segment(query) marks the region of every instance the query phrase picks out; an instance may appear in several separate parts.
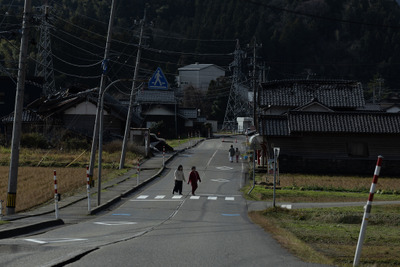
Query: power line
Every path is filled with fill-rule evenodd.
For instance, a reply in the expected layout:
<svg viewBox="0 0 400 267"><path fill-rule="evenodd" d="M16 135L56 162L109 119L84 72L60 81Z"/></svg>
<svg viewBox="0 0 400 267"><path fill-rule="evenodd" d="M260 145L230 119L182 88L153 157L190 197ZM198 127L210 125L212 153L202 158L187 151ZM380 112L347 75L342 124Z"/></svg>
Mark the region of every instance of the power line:
<svg viewBox="0 0 400 267"><path fill-rule="evenodd" d="M340 19L332 17L323 16L315 14L308 13L289 9L267 4L252 0L243 0L241 1L246 2L255 5L262 6L266 8L278 11L292 14L302 16L318 19L343 23L362 25L376 27L400 29L400 26L398 25L379 24L373 23L365 22L350 20Z"/></svg>
<svg viewBox="0 0 400 267"><path fill-rule="evenodd" d="M64 63L75 67L86 68L93 67L99 65L101 65L102 61L98 61L98 62L92 64L84 65L72 63L62 59L61 58L57 56L52 53L52 56L60 61Z"/></svg>

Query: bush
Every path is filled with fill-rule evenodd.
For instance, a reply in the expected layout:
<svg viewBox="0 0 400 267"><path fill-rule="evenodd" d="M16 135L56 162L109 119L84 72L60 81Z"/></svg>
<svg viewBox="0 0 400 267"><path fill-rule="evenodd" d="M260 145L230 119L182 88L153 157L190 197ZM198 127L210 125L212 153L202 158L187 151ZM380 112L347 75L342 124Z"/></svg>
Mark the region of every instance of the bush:
<svg viewBox="0 0 400 267"><path fill-rule="evenodd" d="M112 141L103 145L103 151L109 153L121 153L122 151L122 143L124 143L120 140L116 140ZM137 154L145 154L144 149L141 148L137 146L133 143L131 142L129 142L127 143L126 152L129 152Z"/></svg>
<svg viewBox="0 0 400 267"><path fill-rule="evenodd" d="M72 138L65 138L61 143L61 147L67 150L71 150L90 149L91 146L86 139L87 138L80 138L74 137Z"/></svg>
<svg viewBox="0 0 400 267"><path fill-rule="evenodd" d="M0 134L0 146L6 146L7 145L6 142L6 138L4 134Z"/></svg>
<svg viewBox="0 0 400 267"><path fill-rule="evenodd" d="M30 148L37 148L44 149L48 148L49 144L44 136L38 133L29 133L25 134L22 134L20 142L21 146L21 147Z"/></svg>
<svg viewBox="0 0 400 267"><path fill-rule="evenodd" d="M103 150L106 152L111 153L120 152L122 149L122 141L120 140L116 140L112 141L103 145ZM127 150L129 150L129 141L128 144Z"/></svg>

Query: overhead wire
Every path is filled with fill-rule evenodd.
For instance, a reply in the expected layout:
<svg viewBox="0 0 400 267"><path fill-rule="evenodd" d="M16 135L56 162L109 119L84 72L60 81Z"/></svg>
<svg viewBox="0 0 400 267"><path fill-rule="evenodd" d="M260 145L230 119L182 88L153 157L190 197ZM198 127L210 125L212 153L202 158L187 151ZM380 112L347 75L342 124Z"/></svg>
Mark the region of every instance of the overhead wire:
<svg viewBox="0 0 400 267"><path fill-rule="evenodd" d="M307 17L323 20L325 20L343 23L351 24L355 24L368 26L379 27L387 28L400 29L400 25L379 24L375 23L365 22L352 20L340 19L333 17L329 17L321 15L315 14L299 11L293 10L286 8L275 6L270 4L264 3L258 1L250 0L241 0L241 1L256 5L265 7L266 8L278 11L292 14Z"/></svg>

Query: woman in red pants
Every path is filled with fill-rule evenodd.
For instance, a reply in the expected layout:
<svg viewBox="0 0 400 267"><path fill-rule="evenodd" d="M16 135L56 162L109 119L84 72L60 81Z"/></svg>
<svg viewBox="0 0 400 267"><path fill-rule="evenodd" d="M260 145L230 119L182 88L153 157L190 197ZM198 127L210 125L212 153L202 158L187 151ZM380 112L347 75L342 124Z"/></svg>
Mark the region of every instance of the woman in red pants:
<svg viewBox="0 0 400 267"><path fill-rule="evenodd" d="M191 183L192 189L192 195L195 195L195 192L198 186L197 181L201 182L201 180L199 174L196 170L196 168L194 165L191 170L192 170L190 174L189 175L188 184Z"/></svg>

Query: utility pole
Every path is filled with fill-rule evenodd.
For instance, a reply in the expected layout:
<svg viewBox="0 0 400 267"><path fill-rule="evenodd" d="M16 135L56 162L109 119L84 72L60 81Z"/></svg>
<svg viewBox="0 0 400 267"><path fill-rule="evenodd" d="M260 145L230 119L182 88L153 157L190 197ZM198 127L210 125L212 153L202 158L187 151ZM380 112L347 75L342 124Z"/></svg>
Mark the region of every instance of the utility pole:
<svg viewBox="0 0 400 267"><path fill-rule="evenodd" d="M55 85L52 56L51 47L50 30L51 26L49 22L50 18L48 1L46 0L45 1L44 5L40 7L41 11L40 20L40 39L37 46L38 48L38 53L35 71L35 76L42 77L44 78L43 91L43 95L48 96L56 92Z"/></svg>
<svg viewBox="0 0 400 267"><path fill-rule="evenodd" d="M22 33L20 49L18 73L14 115L11 150L11 156L9 174L8 192L7 194L6 211L8 215L14 214L16 205L17 180L18 176L19 154L19 150L22 127L22 117L24 94L26 70L29 33L29 23L31 19L31 0L25 0L23 21L22 26Z"/></svg>
<svg viewBox="0 0 400 267"><path fill-rule="evenodd" d="M131 91L127 117L126 121L126 125L125 129L121 155L119 169L123 169L124 167L125 160L126 154L126 150L129 136L130 128L132 113L134 97L135 93L138 95L139 89L135 92L135 89L137 77L139 69L140 59L141 55L142 41L144 28L146 17L146 11L145 9L143 18L140 23L141 23L141 27L140 32L138 49L136 59L134 74Z"/></svg>
<svg viewBox="0 0 400 267"><path fill-rule="evenodd" d="M106 76L108 65L108 57L111 43L112 33L113 22L115 6L115 1L117 0L112 0L108 29L106 44L103 62L102 65L103 71L101 77L100 86L98 94L97 106L95 122L94 126L92 143L90 160L89 167L89 177L92 182L93 177L96 148L98 140L99 132L99 122L101 109L100 107L101 99L105 86L106 80ZM98 180L98 205L100 205L100 196L99 192L101 191L101 182L102 181Z"/></svg>

